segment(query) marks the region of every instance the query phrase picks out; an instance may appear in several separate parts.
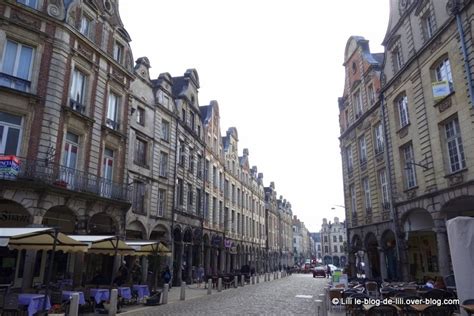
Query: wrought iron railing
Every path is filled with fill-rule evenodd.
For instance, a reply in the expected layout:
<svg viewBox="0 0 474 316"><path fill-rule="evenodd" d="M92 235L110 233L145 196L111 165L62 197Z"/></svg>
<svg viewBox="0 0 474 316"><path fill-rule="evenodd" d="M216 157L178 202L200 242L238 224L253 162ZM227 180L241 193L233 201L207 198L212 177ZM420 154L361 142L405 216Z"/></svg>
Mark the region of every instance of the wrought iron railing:
<svg viewBox="0 0 474 316"><path fill-rule="evenodd" d="M77 192L93 194L106 198L129 202L131 201L131 189L128 185L114 182L105 178L54 163L47 160L33 160L17 157L19 163L15 170L0 170L0 179L16 181L25 180L32 180L38 183L42 183Z"/></svg>
<svg viewBox="0 0 474 316"><path fill-rule="evenodd" d="M1 72L0 73L0 86L5 86L18 90L28 92L30 88L31 84L31 82L27 80L17 77Z"/></svg>

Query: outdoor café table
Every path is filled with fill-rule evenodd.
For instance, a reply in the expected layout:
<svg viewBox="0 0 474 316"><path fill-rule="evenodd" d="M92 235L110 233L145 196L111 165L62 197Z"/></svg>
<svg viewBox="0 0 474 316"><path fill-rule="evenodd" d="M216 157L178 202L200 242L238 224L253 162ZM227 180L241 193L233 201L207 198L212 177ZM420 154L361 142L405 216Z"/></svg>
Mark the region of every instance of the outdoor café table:
<svg viewBox="0 0 474 316"><path fill-rule="evenodd" d="M79 291L67 291L63 290L62 293L62 299L68 301L70 301L72 297L72 294L76 293L79 294L79 304L81 305L85 305L85 302L84 293Z"/></svg>
<svg viewBox="0 0 474 316"><path fill-rule="evenodd" d="M467 304L465 305L461 305L461 307L469 313L472 314L474 314L474 304Z"/></svg>
<svg viewBox="0 0 474 316"><path fill-rule="evenodd" d="M427 308L433 305L425 304L413 304L408 306L411 306L409 307L416 311L420 313L421 313Z"/></svg>
<svg viewBox="0 0 474 316"><path fill-rule="evenodd" d="M133 285L133 288L136 292L137 290L139 300L143 300L144 296L150 296L150 293L147 285Z"/></svg>
<svg viewBox="0 0 474 316"><path fill-rule="evenodd" d="M38 312L38 311L42 311L44 307L48 310L51 308L49 297L46 298L46 305L44 306L44 299L45 295L43 294L38 294L22 293L18 295L18 301L19 305L27 305L28 315L31 316Z"/></svg>
<svg viewBox="0 0 474 316"><path fill-rule="evenodd" d="M94 288L90 289L90 296L95 298L94 299L98 305L101 301L108 301L110 296L109 290L107 289L103 289Z"/></svg>
<svg viewBox="0 0 474 316"><path fill-rule="evenodd" d="M124 298L129 300L132 299L132 295L131 290L129 287L118 287L118 295Z"/></svg>

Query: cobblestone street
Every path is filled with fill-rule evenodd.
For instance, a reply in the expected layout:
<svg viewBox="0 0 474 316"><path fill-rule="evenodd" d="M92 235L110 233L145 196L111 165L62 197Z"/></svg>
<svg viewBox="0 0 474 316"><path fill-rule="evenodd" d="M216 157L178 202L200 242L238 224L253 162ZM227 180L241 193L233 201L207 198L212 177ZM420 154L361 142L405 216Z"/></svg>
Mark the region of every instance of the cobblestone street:
<svg viewBox="0 0 474 316"><path fill-rule="evenodd" d="M314 301L319 293L323 293L323 288L327 283L327 279L318 278L314 279L311 274L294 274L288 277L252 285L248 285L234 289L224 290L221 292L213 291L212 295L203 295L184 301L179 301L164 305L140 309L120 314L125 315L147 316L150 315L314 315L315 311L315 306ZM173 291L179 291L179 288L173 288Z"/></svg>

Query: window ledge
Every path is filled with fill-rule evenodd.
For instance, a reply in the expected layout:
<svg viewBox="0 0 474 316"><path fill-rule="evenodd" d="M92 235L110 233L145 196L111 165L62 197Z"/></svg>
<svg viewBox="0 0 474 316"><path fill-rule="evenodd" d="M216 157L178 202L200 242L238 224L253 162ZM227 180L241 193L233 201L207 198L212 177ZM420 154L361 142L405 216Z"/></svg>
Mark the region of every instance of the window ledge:
<svg viewBox="0 0 474 316"><path fill-rule="evenodd" d="M451 173L447 173L444 177L444 178L448 178L456 175L464 173L468 171L468 168L466 167L464 168L459 170Z"/></svg>
<svg viewBox="0 0 474 316"><path fill-rule="evenodd" d="M435 102L433 106L436 108L438 108L439 112L443 112L452 106L452 98L451 98L455 93L455 91L451 91L450 93L441 99Z"/></svg>
<svg viewBox="0 0 474 316"><path fill-rule="evenodd" d="M402 138L405 137L408 133L409 128L411 124L410 122L409 122L398 130L397 133L401 139Z"/></svg>

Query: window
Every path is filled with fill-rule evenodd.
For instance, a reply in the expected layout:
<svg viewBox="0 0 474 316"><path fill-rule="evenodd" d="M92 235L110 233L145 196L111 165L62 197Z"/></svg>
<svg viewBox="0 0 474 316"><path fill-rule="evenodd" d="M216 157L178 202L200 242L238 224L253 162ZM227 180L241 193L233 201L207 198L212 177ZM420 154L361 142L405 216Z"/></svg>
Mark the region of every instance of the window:
<svg viewBox="0 0 474 316"><path fill-rule="evenodd" d="M344 252L343 246L341 244L340 249L341 254L343 252Z"/></svg>
<svg viewBox="0 0 474 316"><path fill-rule="evenodd" d="M84 113L85 107L85 99L86 79L86 75L80 71L76 69L74 69L72 77L72 82L70 92L70 106L72 109L81 113Z"/></svg>
<svg viewBox="0 0 474 316"><path fill-rule="evenodd" d="M209 214L209 193L205 193L204 208L204 212L203 216L207 221Z"/></svg>
<svg viewBox="0 0 474 316"><path fill-rule="evenodd" d="M353 161L352 150L352 146L350 145L346 147L346 157L347 169L349 173L351 173L353 169Z"/></svg>
<svg viewBox="0 0 474 316"><path fill-rule="evenodd" d="M376 95L375 97L375 92L373 84L369 84L367 88L367 93L370 106L371 105L375 103Z"/></svg>
<svg viewBox="0 0 474 316"><path fill-rule="evenodd" d="M404 168L405 174L406 188L409 189L414 187L417 185L416 176L416 172L414 162L414 155L413 148L412 144L411 144L404 146L402 149L402 153L404 161Z"/></svg>
<svg viewBox="0 0 474 316"><path fill-rule="evenodd" d="M329 253L329 251L328 246L325 246L325 253Z"/></svg>
<svg viewBox="0 0 474 316"><path fill-rule="evenodd" d="M333 235L333 242L337 242L337 236Z"/></svg>
<svg viewBox="0 0 474 316"><path fill-rule="evenodd" d="M194 131L195 127L195 115L191 110L190 113L190 125L192 130Z"/></svg>
<svg viewBox="0 0 474 316"><path fill-rule="evenodd" d="M324 242L327 243L328 241L328 240L327 236L324 236Z"/></svg>
<svg viewBox="0 0 474 316"><path fill-rule="evenodd" d="M339 242L342 243L343 242L343 238L342 235L339 235Z"/></svg>
<svg viewBox="0 0 474 316"><path fill-rule="evenodd" d="M113 174L114 156L114 151L108 148L104 149L103 169L103 175L105 179L109 182L111 182L113 178Z"/></svg>
<svg viewBox="0 0 474 316"><path fill-rule="evenodd" d="M359 147L360 159L360 163L363 164L367 162L367 149L366 145L365 136L362 136L359 140Z"/></svg>
<svg viewBox="0 0 474 316"><path fill-rule="evenodd" d="M392 58L393 65L394 71L395 73L399 71L402 67L403 65L403 61L401 51L399 47L398 47L394 49L391 54Z"/></svg>
<svg viewBox="0 0 474 316"><path fill-rule="evenodd" d="M5 155L19 155L19 151L20 147L22 130L22 117L3 112L0 112L0 154Z"/></svg>
<svg viewBox="0 0 474 316"><path fill-rule="evenodd" d="M177 193L178 205L183 206L184 204L184 185L183 180L178 178Z"/></svg>
<svg viewBox="0 0 474 316"><path fill-rule="evenodd" d="M80 33L87 37L91 36L90 35L90 31L91 19L85 16L82 16L81 21L80 30L79 28Z"/></svg>
<svg viewBox="0 0 474 316"><path fill-rule="evenodd" d="M350 194L351 206L352 213L355 214L357 211L356 197L356 193L354 184L351 184L349 190Z"/></svg>
<svg viewBox="0 0 474 316"><path fill-rule="evenodd" d="M232 204L235 204L236 200L236 193L235 186L236 185L232 184L232 189L231 196Z"/></svg>
<svg viewBox="0 0 474 316"><path fill-rule="evenodd" d="M455 118L444 125L447 150L448 157L449 161L449 169L451 173L464 169L466 166L461 135L458 119Z"/></svg>
<svg viewBox="0 0 474 316"><path fill-rule="evenodd" d="M382 200L383 208L388 208L389 204L389 195L388 184L386 175L386 171L387 170L383 169L379 171L378 176L380 185L380 189L382 194Z"/></svg>
<svg viewBox="0 0 474 316"><path fill-rule="evenodd" d="M163 177L167 177L168 163L168 154L164 152L161 152L160 155L159 175L159 176Z"/></svg>
<svg viewBox="0 0 474 316"><path fill-rule="evenodd" d="M63 160L62 162L63 166L70 168L75 169L77 165L78 154L79 148L79 136L70 132L66 132L66 140L63 155Z"/></svg>
<svg viewBox="0 0 474 316"><path fill-rule="evenodd" d="M187 185L187 198L188 210L191 211L192 211L193 199L193 191L192 186L189 182Z"/></svg>
<svg viewBox="0 0 474 316"><path fill-rule="evenodd" d="M362 185L364 192L364 197L366 210L372 209L371 208L371 196L370 185L368 177L366 177L362 179Z"/></svg>
<svg viewBox="0 0 474 316"><path fill-rule="evenodd" d="M210 165L210 161L206 159L204 169L204 180L207 182L209 182L209 175Z"/></svg>
<svg viewBox="0 0 474 316"><path fill-rule="evenodd" d="M224 187L223 174L222 172L219 172L219 177L220 191L224 191Z"/></svg>
<svg viewBox="0 0 474 316"><path fill-rule="evenodd" d="M191 173L195 172L194 171L194 156L193 149L189 149L188 162L188 171Z"/></svg>
<svg viewBox="0 0 474 316"><path fill-rule="evenodd" d="M213 224L216 225L219 223L217 215L217 200L214 196L212 200L213 205L212 206L212 212Z"/></svg>
<svg viewBox="0 0 474 316"><path fill-rule="evenodd" d="M184 167L185 155L185 145L183 141L179 141L179 145L178 149L179 151L178 156L179 158L178 163L180 166Z"/></svg>
<svg viewBox="0 0 474 316"><path fill-rule="evenodd" d="M158 216L163 217L164 215L166 199L166 190L162 189L159 189L158 192Z"/></svg>
<svg viewBox="0 0 474 316"><path fill-rule="evenodd" d="M345 129L347 129L348 128L350 124L349 113L349 109L345 109L344 114L344 119Z"/></svg>
<svg viewBox="0 0 474 316"><path fill-rule="evenodd" d="M183 107L182 112L182 121L185 122L186 122L186 111Z"/></svg>
<svg viewBox="0 0 474 316"><path fill-rule="evenodd" d="M108 100L108 105L106 121L106 126L112 129L117 130L119 129L119 116L120 98L119 96L112 92L110 92Z"/></svg>
<svg viewBox="0 0 474 316"><path fill-rule="evenodd" d="M136 138L135 144L134 163L141 166L146 166L147 160L147 143L143 140L139 138Z"/></svg>
<svg viewBox="0 0 474 316"><path fill-rule="evenodd" d="M145 183L136 180L133 182L134 188L134 197L132 202L132 206L135 213L144 214L145 214Z"/></svg>
<svg viewBox="0 0 474 316"><path fill-rule="evenodd" d="M34 49L31 47L15 42L11 40L7 40L3 54L2 63L0 69L0 86L4 86L18 90L28 92L31 84L30 80Z"/></svg>
<svg viewBox="0 0 474 316"><path fill-rule="evenodd" d="M137 110L136 123L140 125L145 126L145 109L138 107Z"/></svg>
<svg viewBox="0 0 474 316"><path fill-rule="evenodd" d="M197 166L197 177L200 179L202 179L202 167L203 157L200 155L198 155Z"/></svg>
<svg viewBox="0 0 474 316"><path fill-rule="evenodd" d="M397 99L398 110L399 116L400 128L402 128L408 125L409 123L408 105L407 96L405 95Z"/></svg>
<svg viewBox="0 0 474 316"><path fill-rule="evenodd" d="M375 144L375 154L378 154L383 152L384 150L384 143L383 128L382 123L377 123L374 128Z"/></svg>
<svg viewBox="0 0 474 316"><path fill-rule="evenodd" d="M123 45L117 42L114 43L113 52L113 59L119 63L122 63L122 57L124 49Z"/></svg>
<svg viewBox="0 0 474 316"><path fill-rule="evenodd" d="M450 64L450 62L448 58L444 58L435 68L435 78L437 82L444 81L448 83L449 87L449 92L455 91L454 90L453 81L451 69Z"/></svg>
<svg viewBox="0 0 474 316"><path fill-rule="evenodd" d="M29 7L36 9L37 7L37 0L17 0L17 3L20 3Z"/></svg>
<svg viewBox="0 0 474 316"><path fill-rule="evenodd" d="M218 180L217 174L218 176L217 171L217 169L214 165L213 168L213 184L214 188L217 188L218 186L217 178Z"/></svg>
<svg viewBox="0 0 474 316"><path fill-rule="evenodd" d="M168 121L164 120L162 120L161 129L161 139L167 141L168 143L169 139L170 129L170 125Z"/></svg>
<svg viewBox="0 0 474 316"><path fill-rule="evenodd" d="M435 29L434 16L429 13L431 12L427 12L422 18L422 27L425 39L425 41L429 39L433 36Z"/></svg>
<svg viewBox="0 0 474 316"><path fill-rule="evenodd" d="M337 245L334 245L334 252L337 252Z"/></svg>
<svg viewBox="0 0 474 316"><path fill-rule="evenodd" d="M200 215L202 211L202 196L201 189L197 188L196 191L196 211L198 215Z"/></svg>
<svg viewBox="0 0 474 316"><path fill-rule="evenodd" d="M361 95L360 91L356 91L358 92L355 92L353 98L354 102L355 114L356 119L357 119L362 115L363 111L363 107Z"/></svg>

